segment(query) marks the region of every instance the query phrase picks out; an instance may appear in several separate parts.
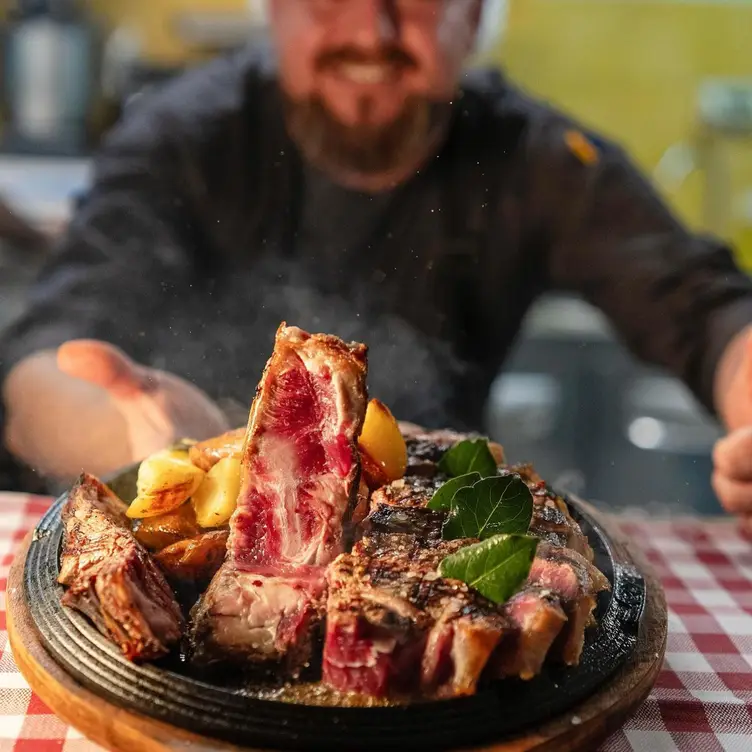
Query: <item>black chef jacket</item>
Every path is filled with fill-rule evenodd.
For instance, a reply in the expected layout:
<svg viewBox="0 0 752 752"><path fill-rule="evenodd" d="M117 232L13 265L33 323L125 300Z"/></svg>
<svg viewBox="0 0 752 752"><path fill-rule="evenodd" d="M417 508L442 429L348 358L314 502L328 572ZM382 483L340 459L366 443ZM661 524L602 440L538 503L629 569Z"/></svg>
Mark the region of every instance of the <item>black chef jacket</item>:
<svg viewBox="0 0 752 752"><path fill-rule="evenodd" d="M688 233L617 146L581 129L568 118L520 92L498 73L477 71L465 76L448 138L440 152L406 182L385 193L369 194L344 189L304 164L284 129L273 67L249 50L210 63L143 97L106 140L96 160L94 185L82 202L64 239L33 289L27 313L0 339L1 378L22 357L72 338L96 338L115 343L139 361L174 372L198 384L214 398L248 406L280 320L370 344L369 388L401 417L433 426L479 427L486 395L532 301L546 289L572 290L603 310L633 354L675 373L710 410L716 362L732 336L752 320L752 285L720 242Z"/></svg>

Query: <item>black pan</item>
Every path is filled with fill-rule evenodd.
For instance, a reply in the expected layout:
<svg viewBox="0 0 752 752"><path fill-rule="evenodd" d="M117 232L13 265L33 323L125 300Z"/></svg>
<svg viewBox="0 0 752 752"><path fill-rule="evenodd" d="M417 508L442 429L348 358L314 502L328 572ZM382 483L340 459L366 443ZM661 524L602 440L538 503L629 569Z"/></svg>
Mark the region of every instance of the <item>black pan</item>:
<svg viewBox="0 0 752 752"><path fill-rule="evenodd" d="M36 529L24 569L24 586L31 614L44 646L58 663L88 689L129 710L206 736L239 744L270 749L365 750L403 749L416 750L440 750L491 742L537 726L584 700L617 671L636 648L639 627L646 601L646 585L640 573L619 556L608 535L576 500L569 500L573 515L583 528L595 553L595 563L612 583L612 592L600 594L597 610L598 627L589 630L581 662L575 668L547 665L541 675L530 681L502 680L485 687L472 697L388 707L356 708L326 707L259 698L259 692L226 682L199 680L182 671L178 659L162 665L133 665L81 615L60 605L62 589L57 583L62 530L60 513L65 497L61 497L48 511ZM133 496L134 472L116 478L110 485L125 498Z"/></svg>

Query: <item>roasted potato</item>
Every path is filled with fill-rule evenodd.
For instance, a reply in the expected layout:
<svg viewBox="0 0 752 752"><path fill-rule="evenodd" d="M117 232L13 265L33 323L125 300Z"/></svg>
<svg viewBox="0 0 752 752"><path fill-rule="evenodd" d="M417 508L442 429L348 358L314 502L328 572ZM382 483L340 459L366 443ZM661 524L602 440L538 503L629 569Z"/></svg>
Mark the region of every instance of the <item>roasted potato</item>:
<svg viewBox="0 0 752 752"><path fill-rule="evenodd" d="M198 467L207 472L220 460L226 457L240 457L241 455L246 432L246 428L240 428L228 432L220 436L197 443L190 447L189 455L192 462Z"/></svg>
<svg viewBox="0 0 752 752"><path fill-rule="evenodd" d="M377 488L387 483L403 477L407 466L407 452L405 440L395 419L387 407L380 400L372 399L368 405L362 431L358 441L361 454L362 469L366 482L371 489Z"/></svg>
<svg viewBox="0 0 752 752"><path fill-rule="evenodd" d="M127 513L128 517L136 519L161 516L181 506L200 486L206 474L190 461L187 449L169 449L157 453L144 460L139 467L137 482L137 496L128 509Z"/></svg>
<svg viewBox="0 0 752 752"><path fill-rule="evenodd" d="M240 485L240 469L241 461L239 456L228 456L219 460L207 473L203 482L194 494L192 501L198 524L204 528L215 528L224 524L228 521L235 509Z"/></svg>
<svg viewBox="0 0 752 752"><path fill-rule="evenodd" d="M216 573L223 562L226 554L226 547L229 531L213 531L204 533L192 538L180 541L160 551L154 558L168 579L174 582L185 584L201 584L208 583Z"/></svg>
<svg viewBox="0 0 752 752"><path fill-rule="evenodd" d="M197 523L194 510L192 504L184 504L172 512L156 517L147 518L136 523L135 536L145 547L152 551L159 551L180 541L198 536L204 531Z"/></svg>

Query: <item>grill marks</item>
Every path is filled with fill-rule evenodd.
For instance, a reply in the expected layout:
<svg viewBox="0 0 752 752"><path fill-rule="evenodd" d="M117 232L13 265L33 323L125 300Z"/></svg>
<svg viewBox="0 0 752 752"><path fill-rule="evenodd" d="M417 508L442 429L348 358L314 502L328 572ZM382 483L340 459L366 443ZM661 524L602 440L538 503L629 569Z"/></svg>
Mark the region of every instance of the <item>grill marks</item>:
<svg viewBox="0 0 752 752"><path fill-rule="evenodd" d="M531 533L557 546L569 548L584 556L590 562L593 558L593 553L586 538L577 522L572 518L565 500L548 487L530 464L510 466L507 472L517 473L525 481L533 496L534 503L533 514L530 529Z"/></svg>
<svg viewBox="0 0 752 752"><path fill-rule="evenodd" d="M66 587L62 603L86 615L104 635L110 637L130 660L145 661L162 657L180 639L183 621L179 607L167 582L146 551L133 535L122 503L106 486L92 476L84 474L71 491L62 511L64 533L59 582Z"/></svg>
<svg viewBox="0 0 752 752"><path fill-rule="evenodd" d="M506 628L506 620L496 607L463 583L438 577L436 570L442 558L457 551L464 543L455 541L426 544L416 536L398 534L366 538L358 543L352 553L341 555L330 568L328 581L327 632L323 658L323 679L329 685L343 691L353 691L382 696L395 692L421 692L441 696L472 694L476 689L482 670Z"/></svg>
<svg viewBox="0 0 752 752"><path fill-rule="evenodd" d="M366 347L360 344L348 345L335 337L309 334L284 325L278 330L274 352L266 367L252 405L243 453L241 488L236 512L231 520L227 559L193 613L194 662L209 664L231 659L242 664L284 664L294 675L309 658L315 630L323 613L326 567L343 549L343 521L350 515L357 499L359 464L356 442L366 410Z"/></svg>
<svg viewBox="0 0 752 752"><path fill-rule="evenodd" d="M534 515L530 531L543 539L526 585L501 608L491 603L463 583L439 577L436 570L443 557L474 541L441 541L442 513L426 509L427 502L443 481L436 464L447 447L463 437L454 433L446 442L443 432L432 446L430 434L416 432L408 440L409 463L406 477L372 493L369 514L362 526L365 536L350 554L341 555L330 568L326 642L324 650L323 680L337 689L384 695L396 692L420 692L443 696L472 695L483 676L532 678L540 672L546 658L571 665L578 663L599 590L610 587L605 577L591 564L592 551L563 499L547 489L531 468L522 466L521 473L534 495Z"/></svg>

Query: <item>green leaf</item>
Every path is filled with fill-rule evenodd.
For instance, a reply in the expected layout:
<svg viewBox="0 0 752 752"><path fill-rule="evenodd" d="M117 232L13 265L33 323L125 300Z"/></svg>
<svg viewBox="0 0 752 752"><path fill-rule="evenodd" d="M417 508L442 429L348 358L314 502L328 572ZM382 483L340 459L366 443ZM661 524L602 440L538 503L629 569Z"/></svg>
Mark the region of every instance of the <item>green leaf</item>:
<svg viewBox="0 0 752 752"><path fill-rule="evenodd" d="M526 484L518 475L511 474L504 476L497 476L483 479L472 486L461 488L454 493L451 503L451 510L442 528L443 539L474 538L485 539L500 534L523 534L527 532L532 518L533 500L532 495Z"/></svg>
<svg viewBox="0 0 752 752"><path fill-rule="evenodd" d="M470 487L481 480L481 476L478 472L473 472L451 479L442 485L434 494L427 506L428 508L436 511L443 510L450 510L452 500L459 489L466 487Z"/></svg>
<svg viewBox="0 0 752 752"><path fill-rule="evenodd" d="M528 576L536 551L539 539L529 536L511 535L498 535L482 542L465 547L442 560L439 566L439 574L443 577L461 580L495 603L502 604L515 593Z"/></svg>
<svg viewBox="0 0 752 752"><path fill-rule="evenodd" d="M454 478L474 472L478 473L483 477L495 476L498 470L496 462L489 449L487 439L480 438L472 440L464 440L457 443L444 454L438 465L440 471Z"/></svg>

